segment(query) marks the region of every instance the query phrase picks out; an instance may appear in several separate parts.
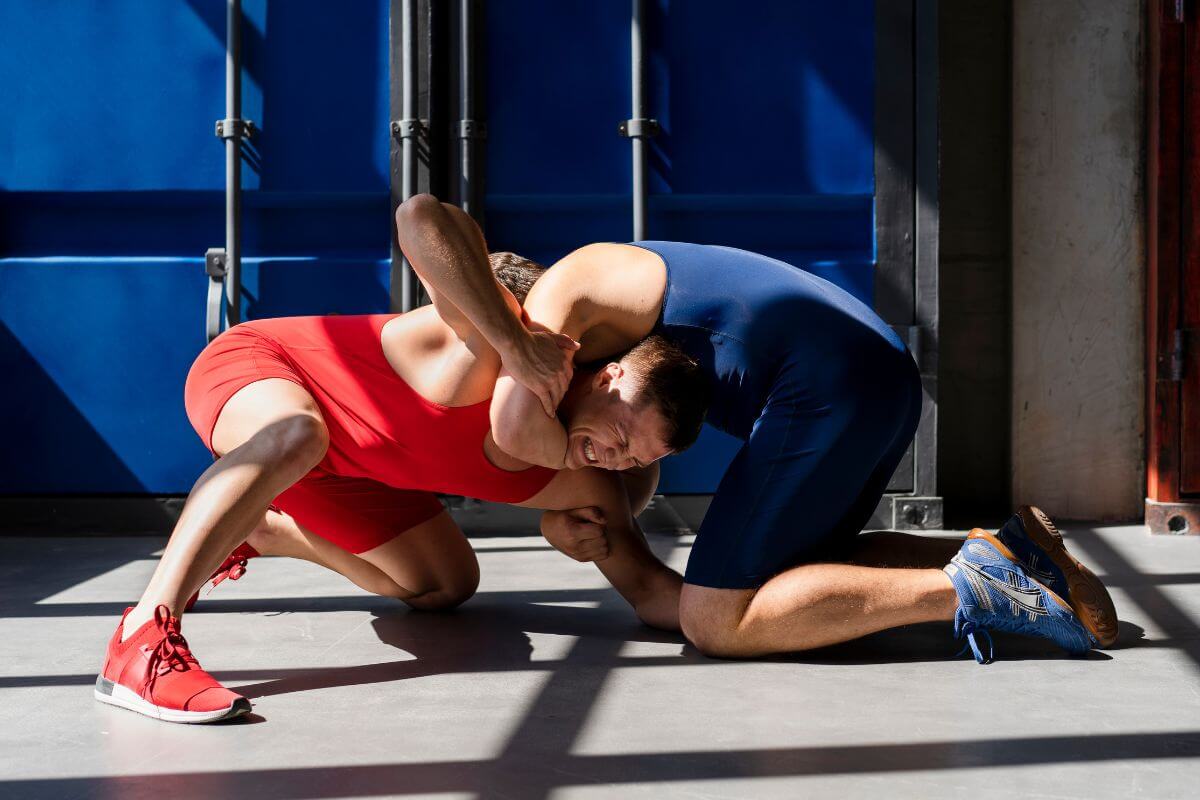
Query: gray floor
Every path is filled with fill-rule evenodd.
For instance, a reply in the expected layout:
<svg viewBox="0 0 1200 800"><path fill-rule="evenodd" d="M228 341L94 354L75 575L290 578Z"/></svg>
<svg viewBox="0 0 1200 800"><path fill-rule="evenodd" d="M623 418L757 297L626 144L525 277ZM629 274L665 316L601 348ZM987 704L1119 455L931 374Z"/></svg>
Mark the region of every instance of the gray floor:
<svg viewBox="0 0 1200 800"><path fill-rule="evenodd" d="M1036 642L997 640L1001 661L985 668L955 655L946 624L903 630L805 656L750 662L708 661L675 637L641 627L592 567L567 561L530 533L529 522L466 508L458 514L474 532L484 579L478 596L453 615L416 614L362 593L337 576L303 563L263 558L238 583L226 582L186 620L186 634L208 669L253 699L256 713L247 721L215 726L172 726L93 702L90 688L116 617L149 577L161 538L0 538L0 797L346 798L396 796L562 798L655 797L1196 797L1200 790L1200 538L1150 538L1138 527L1066 526L1070 545L1107 577L1123 620L1121 648L1071 660ZM685 562L689 538L655 533L653 545L679 566Z"/></svg>

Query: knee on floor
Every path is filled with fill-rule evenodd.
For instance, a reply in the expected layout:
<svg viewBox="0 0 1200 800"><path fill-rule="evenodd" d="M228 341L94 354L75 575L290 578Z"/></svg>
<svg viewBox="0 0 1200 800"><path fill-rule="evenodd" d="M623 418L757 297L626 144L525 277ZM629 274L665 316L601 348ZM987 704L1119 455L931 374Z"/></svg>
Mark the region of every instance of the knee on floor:
<svg viewBox="0 0 1200 800"><path fill-rule="evenodd" d="M413 596L404 598L405 602L414 609L426 611L441 611L453 609L464 603L474 595L477 586L464 584L457 586L442 587Z"/></svg>
<svg viewBox="0 0 1200 800"><path fill-rule="evenodd" d="M740 630L737 624L716 620L710 617L686 613L686 609L681 609L680 620L682 631L690 643L704 655L714 658L734 658L747 657L755 654L745 636Z"/></svg>

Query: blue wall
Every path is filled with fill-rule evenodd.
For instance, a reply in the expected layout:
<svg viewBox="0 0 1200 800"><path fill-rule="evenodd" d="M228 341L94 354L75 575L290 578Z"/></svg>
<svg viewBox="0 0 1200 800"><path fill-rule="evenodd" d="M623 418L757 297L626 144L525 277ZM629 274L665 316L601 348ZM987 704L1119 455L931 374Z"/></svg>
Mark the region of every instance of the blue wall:
<svg viewBox="0 0 1200 800"><path fill-rule="evenodd" d="M9 391L0 393L0 413L11 425L0 459L0 493L170 493L187 491L209 459L182 412L182 385L191 361L204 345L204 250L223 245L223 145L213 134L213 121L224 116L224 3L220 0L106 0L7 0L0 4L0 364ZM869 300L873 254L872 191L873 2L766 2L737 13L715 0L649 4L649 107L665 128L651 149L651 235L752 248L825 275ZM245 171L246 316L386 311L389 245L387 1L363 0L333 6L320 0L244 0L244 115L260 125ZM487 4L488 232L490 244L549 262L587 241L629 239L629 145L615 130L629 112L627 2L489 0ZM732 446L711 432L692 453L667 464L665 489L710 491Z"/></svg>
<svg viewBox="0 0 1200 800"><path fill-rule="evenodd" d="M0 371L12 388L0 394L0 414L12 427L0 456L0 491L8 493L136 492L186 492L210 459L183 414L182 389L188 366L204 345L204 250L223 245L224 149L212 130L224 113L225 4L223 0L78 2L74 0L8 0L0 5L0 188ZM362 0L333 7L320 0L245 0L243 114L262 128L245 171L246 315L253 317L306 313L386 311L389 250L387 0Z"/></svg>

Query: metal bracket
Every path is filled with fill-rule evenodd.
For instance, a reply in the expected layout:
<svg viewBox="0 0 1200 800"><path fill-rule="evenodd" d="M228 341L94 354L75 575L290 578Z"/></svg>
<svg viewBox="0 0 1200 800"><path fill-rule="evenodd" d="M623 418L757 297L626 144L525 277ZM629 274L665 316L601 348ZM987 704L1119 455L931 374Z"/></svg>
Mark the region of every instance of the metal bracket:
<svg viewBox="0 0 1200 800"><path fill-rule="evenodd" d="M390 128L392 136L397 140L401 141L408 138L416 138L421 136L424 132L428 130L429 123L428 119L406 118L405 119L395 120L391 122Z"/></svg>
<svg viewBox="0 0 1200 800"><path fill-rule="evenodd" d="M205 254L205 272L210 279L206 307L206 338L210 342L220 334L221 330L224 289L224 282L227 272L227 255L224 248L209 248Z"/></svg>
<svg viewBox="0 0 1200 800"><path fill-rule="evenodd" d="M226 252L224 248L209 248L205 254L205 271L208 276L216 280L223 280L226 275Z"/></svg>
<svg viewBox="0 0 1200 800"><path fill-rule="evenodd" d="M464 119L459 121L459 128L458 135L460 139L487 139L487 130L486 123L476 120Z"/></svg>
<svg viewBox="0 0 1200 800"><path fill-rule="evenodd" d="M652 138L657 136L661 131L661 127L656 119L635 118L622 121L618 126L618 131L621 136L629 138Z"/></svg>
<svg viewBox="0 0 1200 800"><path fill-rule="evenodd" d="M215 122L215 135L222 139L238 139L254 137L258 131L253 121L240 119L222 119Z"/></svg>

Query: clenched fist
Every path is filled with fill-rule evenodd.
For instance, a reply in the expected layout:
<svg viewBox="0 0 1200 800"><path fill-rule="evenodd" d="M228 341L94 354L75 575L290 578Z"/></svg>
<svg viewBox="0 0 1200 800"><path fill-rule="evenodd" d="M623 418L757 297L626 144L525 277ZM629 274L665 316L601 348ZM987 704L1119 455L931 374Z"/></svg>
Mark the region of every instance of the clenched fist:
<svg viewBox="0 0 1200 800"><path fill-rule="evenodd" d="M598 507L584 507L565 511L546 511L541 518L541 531L543 536L555 549L580 562L603 561L609 554L604 515Z"/></svg>

